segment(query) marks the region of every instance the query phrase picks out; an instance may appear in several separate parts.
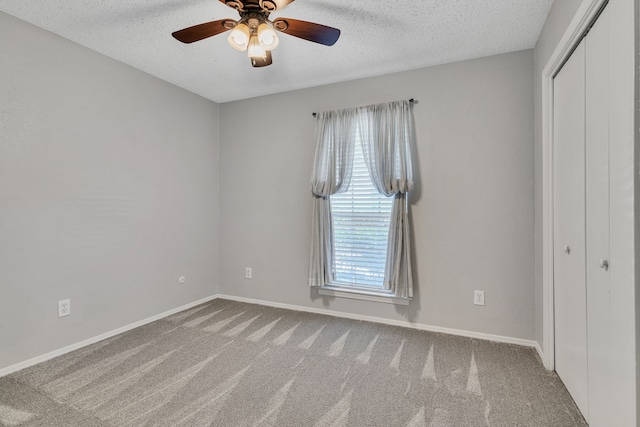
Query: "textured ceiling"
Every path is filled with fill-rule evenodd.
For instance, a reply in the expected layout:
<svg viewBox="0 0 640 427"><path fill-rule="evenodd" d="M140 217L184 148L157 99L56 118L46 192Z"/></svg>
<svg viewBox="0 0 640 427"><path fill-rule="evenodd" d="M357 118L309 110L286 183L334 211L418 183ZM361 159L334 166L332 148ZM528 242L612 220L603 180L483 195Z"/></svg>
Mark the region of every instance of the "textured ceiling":
<svg viewBox="0 0 640 427"><path fill-rule="evenodd" d="M227 44L226 33L187 46L170 37L173 31L212 20L239 17L236 11L215 0L0 0L0 10L193 92L217 102L224 102L297 89L520 50L534 47L553 0L369 0L297 0L284 9L271 14L271 19L286 17L320 23L341 29L342 35L332 48L280 34L280 44L273 52L273 65L262 68L252 68L246 54L233 49Z"/></svg>

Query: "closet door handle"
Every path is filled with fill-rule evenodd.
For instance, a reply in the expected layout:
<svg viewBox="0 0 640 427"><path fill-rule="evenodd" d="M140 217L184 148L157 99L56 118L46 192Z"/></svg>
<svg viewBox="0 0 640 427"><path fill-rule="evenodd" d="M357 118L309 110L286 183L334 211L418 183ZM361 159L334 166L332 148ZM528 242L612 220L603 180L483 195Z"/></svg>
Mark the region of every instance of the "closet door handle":
<svg viewBox="0 0 640 427"><path fill-rule="evenodd" d="M565 245L563 250L565 250L563 251L567 254L570 254L571 250L571 248L569 246Z"/></svg>
<svg viewBox="0 0 640 427"><path fill-rule="evenodd" d="M604 269L606 271L608 271L609 265L609 263L607 259L601 259L599 263L600 267Z"/></svg>

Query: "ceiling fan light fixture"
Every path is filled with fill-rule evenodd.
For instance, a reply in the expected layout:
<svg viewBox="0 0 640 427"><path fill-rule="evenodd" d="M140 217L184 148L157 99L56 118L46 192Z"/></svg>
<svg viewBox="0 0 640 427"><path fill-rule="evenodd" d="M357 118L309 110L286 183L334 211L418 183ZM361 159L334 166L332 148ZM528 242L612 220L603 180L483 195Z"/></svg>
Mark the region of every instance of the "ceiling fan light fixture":
<svg viewBox="0 0 640 427"><path fill-rule="evenodd" d="M241 22L234 27L231 31L228 38L228 43L235 49L241 51L246 51L249 45L250 39L250 29L245 23Z"/></svg>
<svg viewBox="0 0 640 427"><path fill-rule="evenodd" d="M279 43L279 39L276 33L273 28L264 22L259 25L257 33L258 35L258 41L261 47L266 50L272 50L277 47Z"/></svg>

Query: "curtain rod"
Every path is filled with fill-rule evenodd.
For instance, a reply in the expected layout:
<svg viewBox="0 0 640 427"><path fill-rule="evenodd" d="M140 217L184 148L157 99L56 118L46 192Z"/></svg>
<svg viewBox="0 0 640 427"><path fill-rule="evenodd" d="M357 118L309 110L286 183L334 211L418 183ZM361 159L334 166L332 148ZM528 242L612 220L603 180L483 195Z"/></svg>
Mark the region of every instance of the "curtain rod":
<svg viewBox="0 0 640 427"><path fill-rule="evenodd" d="M411 103L415 103L418 101L413 98L409 99L408 101ZM312 114L313 117L316 117L318 113L314 112Z"/></svg>

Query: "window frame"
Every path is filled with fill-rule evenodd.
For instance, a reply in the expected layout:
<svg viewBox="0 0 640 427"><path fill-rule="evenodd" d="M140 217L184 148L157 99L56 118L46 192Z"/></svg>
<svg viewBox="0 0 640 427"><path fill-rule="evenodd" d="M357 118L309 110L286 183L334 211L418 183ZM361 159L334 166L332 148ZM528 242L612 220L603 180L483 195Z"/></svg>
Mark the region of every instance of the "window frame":
<svg viewBox="0 0 640 427"><path fill-rule="evenodd" d="M386 289L383 282L382 286L368 285L349 282L334 281L318 288L318 293L321 295L361 300L394 304L401 305L408 305L411 299L396 297L391 289ZM355 142L353 162L356 163L355 153L357 149L356 147L360 147L360 151L364 159L364 154L362 148L361 136L359 134ZM385 254L382 271L386 273L386 253L389 247L385 247ZM335 232L333 232L331 238L335 247ZM389 211L389 222L393 211L392 205ZM375 188L369 175L369 183ZM387 228L386 239L391 231ZM388 197L380 193L380 197ZM393 204L392 197L389 198ZM333 261L335 264L335 255Z"/></svg>
<svg viewBox="0 0 640 427"><path fill-rule="evenodd" d="M396 297L390 290L380 291L369 291L358 288L349 289L345 287L337 288L331 285L326 285L318 288L318 292L320 295L367 301L393 304L398 305L409 305L412 299Z"/></svg>

